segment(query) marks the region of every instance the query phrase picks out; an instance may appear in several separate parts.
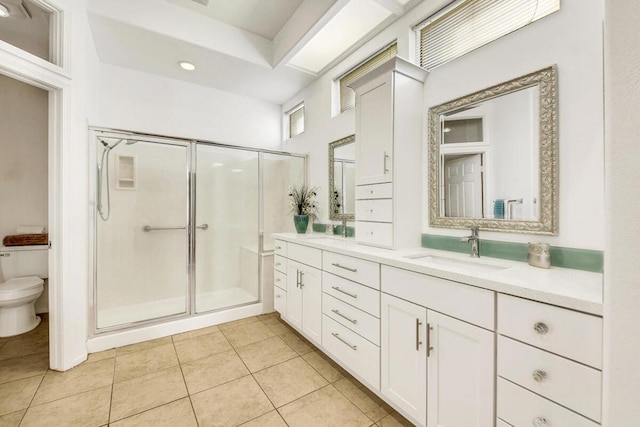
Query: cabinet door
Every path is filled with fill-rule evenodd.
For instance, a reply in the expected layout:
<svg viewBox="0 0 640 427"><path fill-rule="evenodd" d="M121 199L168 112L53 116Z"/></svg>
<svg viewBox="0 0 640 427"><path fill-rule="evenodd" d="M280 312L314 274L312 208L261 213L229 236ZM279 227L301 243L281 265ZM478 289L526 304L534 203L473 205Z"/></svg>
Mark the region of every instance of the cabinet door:
<svg viewBox="0 0 640 427"><path fill-rule="evenodd" d="M306 336L317 344L321 345L322 329L322 271L311 267L303 266L300 272L300 288L302 291L302 329Z"/></svg>
<svg viewBox="0 0 640 427"><path fill-rule="evenodd" d="M381 393L400 408L418 424L424 426L426 422L427 385L426 329L427 309L386 294L382 294L381 327Z"/></svg>
<svg viewBox="0 0 640 427"><path fill-rule="evenodd" d="M294 326L302 330L302 290L299 286L299 274L304 265L289 260L287 264L287 287L286 310L286 320Z"/></svg>
<svg viewBox="0 0 640 427"><path fill-rule="evenodd" d="M392 182L393 146L393 73L386 73L358 89L356 103L357 107L356 118L357 124L356 129L357 139L356 148L357 152L356 161L357 176L356 184L361 185L388 182Z"/></svg>
<svg viewBox="0 0 640 427"><path fill-rule="evenodd" d="M428 360L428 427L491 427L495 425L494 402L494 383L495 337L494 333L433 311L428 311L428 325L430 329L429 344L430 348Z"/></svg>

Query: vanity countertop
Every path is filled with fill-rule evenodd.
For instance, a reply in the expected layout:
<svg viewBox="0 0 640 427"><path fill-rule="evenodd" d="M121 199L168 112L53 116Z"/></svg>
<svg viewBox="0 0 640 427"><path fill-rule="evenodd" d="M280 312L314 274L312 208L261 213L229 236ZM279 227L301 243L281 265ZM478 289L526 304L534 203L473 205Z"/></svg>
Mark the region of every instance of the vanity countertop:
<svg viewBox="0 0 640 427"><path fill-rule="evenodd" d="M603 274L557 267L545 269L529 266L527 263L487 257L472 259L466 254L417 247L412 249L390 250L357 244L353 238L340 238L318 234L275 233L273 238L372 261L391 266L508 294L601 316L603 311ZM437 262L430 262L427 256L449 262L439 266ZM474 265L482 268L474 272Z"/></svg>

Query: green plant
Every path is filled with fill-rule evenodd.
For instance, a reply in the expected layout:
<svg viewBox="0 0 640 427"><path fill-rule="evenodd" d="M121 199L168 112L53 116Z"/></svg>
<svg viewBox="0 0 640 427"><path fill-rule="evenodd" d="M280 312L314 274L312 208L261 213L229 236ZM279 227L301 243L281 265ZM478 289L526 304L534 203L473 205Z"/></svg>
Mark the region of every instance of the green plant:
<svg viewBox="0 0 640 427"><path fill-rule="evenodd" d="M294 215L308 215L315 218L317 211L317 204L314 199L317 195L317 187L309 187L303 184L299 186L289 186L289 192L291 211Z"/></svg>

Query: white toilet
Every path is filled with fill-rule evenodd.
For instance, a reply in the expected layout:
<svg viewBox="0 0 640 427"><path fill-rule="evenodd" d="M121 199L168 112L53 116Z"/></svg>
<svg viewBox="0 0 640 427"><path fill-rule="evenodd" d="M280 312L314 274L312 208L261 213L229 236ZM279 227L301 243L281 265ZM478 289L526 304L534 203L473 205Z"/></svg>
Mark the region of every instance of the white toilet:
<svg viewBox="0 0 640 427"><path fill-rule="evenodd" d="M48 275L48 246L36 246L8 247L0 246L0 280L4 280L0 285L0 337L13 336L27 332L35 328L40 322L40 317L35 315L35 302L43 292L44 282Z"/></svg>

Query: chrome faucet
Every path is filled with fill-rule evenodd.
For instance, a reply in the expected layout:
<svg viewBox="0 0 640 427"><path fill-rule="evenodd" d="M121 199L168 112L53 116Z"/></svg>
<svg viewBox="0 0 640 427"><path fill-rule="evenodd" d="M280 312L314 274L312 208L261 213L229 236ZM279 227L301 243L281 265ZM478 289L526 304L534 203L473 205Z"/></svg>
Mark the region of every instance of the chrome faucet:
<svg viewBox="0 0 640 427"><path fill-rule="evenodd" d="M461 238L460 242L467 243L471 243L470 257L474 258L480 258L479 242L480 243L478 232L479 234L479 227L475 226L470 228L471 232L471 235L466 237Z"/></svg>

